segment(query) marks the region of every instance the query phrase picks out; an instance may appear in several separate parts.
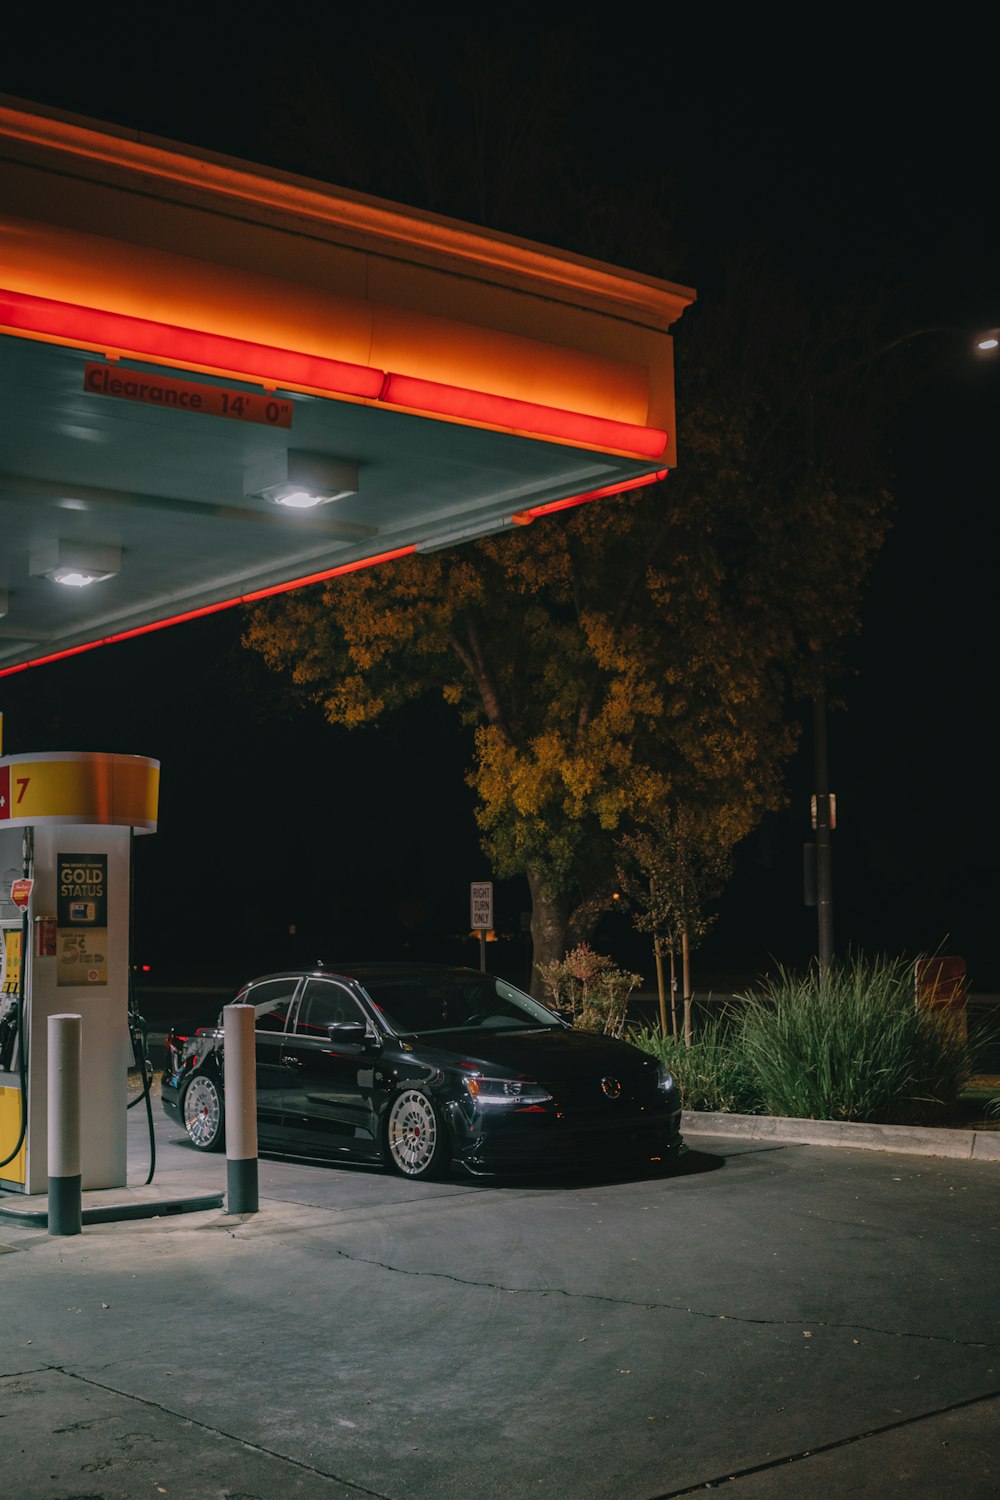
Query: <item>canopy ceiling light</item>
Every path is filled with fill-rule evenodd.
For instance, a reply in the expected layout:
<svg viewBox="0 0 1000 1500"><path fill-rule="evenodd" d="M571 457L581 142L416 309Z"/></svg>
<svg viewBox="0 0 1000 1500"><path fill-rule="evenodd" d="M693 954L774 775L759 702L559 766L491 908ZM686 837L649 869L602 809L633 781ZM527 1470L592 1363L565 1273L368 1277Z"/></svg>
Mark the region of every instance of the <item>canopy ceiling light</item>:
<svg viewBox="0 0 1000 1500"><path fill-rule="evenodd" d="M40 544L30 551L29 572L31 577L44 577L68 586L81 587L111 578L121 572L122 551L120 547L72 541L52 540Z"/></svg>
<svg viewBox="0 0 1000 1500"><path fill-rule="evenodd" d="M358 493L358 472L357 463L293 449L274 454L246 471L244 491L247 498L262 498L291 509L309 509Z"/></svg>

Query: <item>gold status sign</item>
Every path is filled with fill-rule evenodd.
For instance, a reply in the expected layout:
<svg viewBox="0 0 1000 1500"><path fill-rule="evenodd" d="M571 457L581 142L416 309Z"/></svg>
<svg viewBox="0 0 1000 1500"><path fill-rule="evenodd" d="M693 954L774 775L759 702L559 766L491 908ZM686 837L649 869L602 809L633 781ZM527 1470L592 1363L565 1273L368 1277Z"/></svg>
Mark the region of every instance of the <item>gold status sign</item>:
<svg viewBox="0 0 1000 1500"><path fill-rule="evenodd" d="M57 987L107 986L108 893L106 853L60 853L57 859Z"/></svg>

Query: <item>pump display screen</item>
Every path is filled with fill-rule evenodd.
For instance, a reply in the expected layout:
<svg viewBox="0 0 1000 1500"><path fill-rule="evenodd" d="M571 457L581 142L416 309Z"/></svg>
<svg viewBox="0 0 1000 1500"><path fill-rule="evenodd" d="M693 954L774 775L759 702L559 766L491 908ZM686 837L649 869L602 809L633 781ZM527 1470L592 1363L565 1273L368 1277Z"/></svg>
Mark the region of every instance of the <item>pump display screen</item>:
<svg viewBox="0 0 1000 1500"><path fill-rule="evenodd" d="M0 980L3 995L17 995L20 991L21 959L21 928L5 928L0 935L2 942L0 949Z"/></svg>

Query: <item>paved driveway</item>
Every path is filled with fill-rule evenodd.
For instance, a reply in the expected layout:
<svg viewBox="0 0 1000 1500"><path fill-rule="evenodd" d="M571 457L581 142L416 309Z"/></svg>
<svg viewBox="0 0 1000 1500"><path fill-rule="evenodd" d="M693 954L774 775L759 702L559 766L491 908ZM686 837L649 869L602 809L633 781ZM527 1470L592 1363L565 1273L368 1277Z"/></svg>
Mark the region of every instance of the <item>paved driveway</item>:
<svg viewBox="0 0 1000 1500"><path fill-rule="evenodd" d="M1000 1179L996 1165L818 1148L702 1140L673 1176L578 1183L412 1184L374 1172L267 1161L261 1165L262 1212L243 1221L214 1212L91 1227L74 1240L0 1223L0 1384L3 1465L21 1500L117 1500L121 1497L419 1497L424 1500L541 1496L549 1500L653 1500L727 1483L733 1498L946 1495L971 1500L1000 1493ZM225 1186L225 1160L195 1156L161 1122L157 1182L164 1192ZM141 1110L130 1113L134 1181L144 1175Z"/></svg>

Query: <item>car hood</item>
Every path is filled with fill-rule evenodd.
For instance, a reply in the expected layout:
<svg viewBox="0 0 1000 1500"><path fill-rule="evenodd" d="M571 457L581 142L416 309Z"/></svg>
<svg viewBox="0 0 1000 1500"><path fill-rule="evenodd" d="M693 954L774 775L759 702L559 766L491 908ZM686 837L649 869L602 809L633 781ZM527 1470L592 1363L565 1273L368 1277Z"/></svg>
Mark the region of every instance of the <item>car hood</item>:
<svg viewBox="0 0 1000 1500"><path fill-rule="evenodd" d="M477 1027L436 1036L415 1036L409 1040L415 1052L425 1058L431 1051L444 1065L471 1064L486 1070L492 1067L529 1078L570 1079L595 1076L607 1073L631 1076L659 1067L654 1058L627 1043L592 1033L570 1030L494 1031Z"/></svg>

